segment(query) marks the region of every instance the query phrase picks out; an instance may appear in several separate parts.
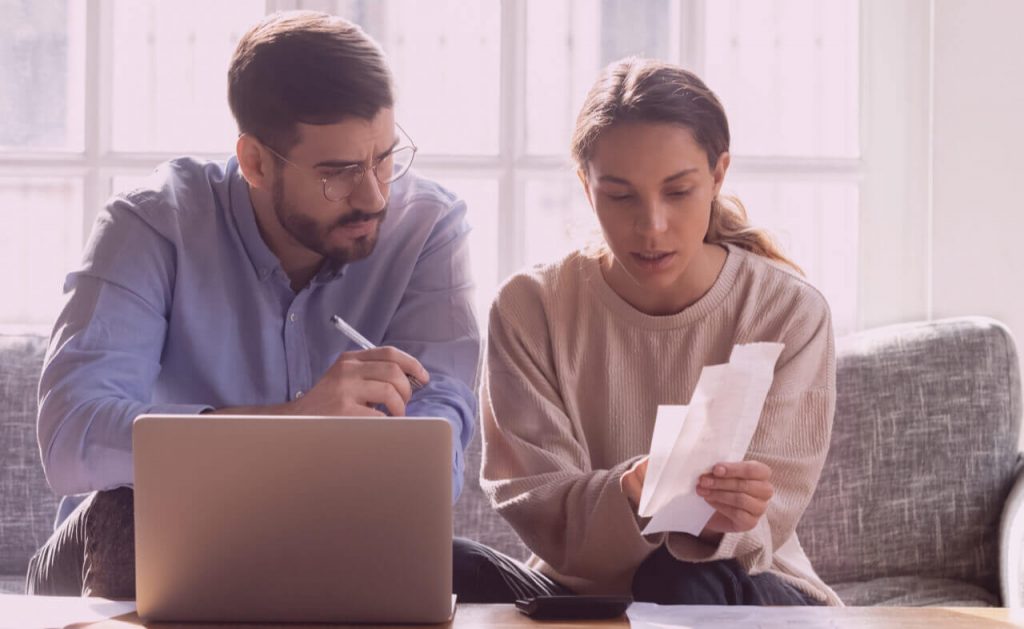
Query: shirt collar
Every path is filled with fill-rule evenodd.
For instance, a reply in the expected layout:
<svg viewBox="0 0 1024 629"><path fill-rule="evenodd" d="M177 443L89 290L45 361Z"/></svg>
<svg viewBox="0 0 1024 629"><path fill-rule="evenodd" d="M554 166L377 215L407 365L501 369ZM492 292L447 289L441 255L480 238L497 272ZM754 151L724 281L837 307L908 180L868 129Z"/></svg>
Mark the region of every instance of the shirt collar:
<svg viewBox="0 0 1024 629"><path fill-rule="evenodd" d="M235 157L231 157L228 162L228 168L230 180L230 206L241 240L254 269L261 281L267 279L276 268L280 268L280 262L274 253L268 247L260 234L249 192L249 187L240 170Z"/></svg>

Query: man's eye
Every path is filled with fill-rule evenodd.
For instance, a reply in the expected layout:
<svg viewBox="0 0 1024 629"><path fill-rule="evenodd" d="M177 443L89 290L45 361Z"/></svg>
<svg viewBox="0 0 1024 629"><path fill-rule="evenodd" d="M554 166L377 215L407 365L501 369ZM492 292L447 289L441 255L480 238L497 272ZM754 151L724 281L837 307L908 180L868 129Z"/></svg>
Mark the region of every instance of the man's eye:
<svg viewBox="0 0 1024 629"><path fill-rule="evenodd" d="M343 169L338 169L324 172L324 176L328 178L345 177L354 175L358 169L348 168L341 168Z"/></svg>

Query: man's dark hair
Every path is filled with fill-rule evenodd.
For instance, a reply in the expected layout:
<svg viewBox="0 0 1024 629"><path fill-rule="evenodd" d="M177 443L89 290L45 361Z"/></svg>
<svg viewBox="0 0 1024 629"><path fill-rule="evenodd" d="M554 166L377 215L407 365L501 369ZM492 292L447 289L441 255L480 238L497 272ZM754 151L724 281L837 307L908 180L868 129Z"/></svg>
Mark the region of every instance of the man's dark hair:
<svg viewBox="0 0 1024 629"><path fill-rule="evenodd" d="M352 116L371 120L382 109L392 107L394 102L392 77L379 46L357 26L339 17L313 11L294 11L271 14L250 29L240 40L232 58L228 74L228 100L240 133L250 133L285 155L298 140L297 123L320 125L335 123Z"/></svg>

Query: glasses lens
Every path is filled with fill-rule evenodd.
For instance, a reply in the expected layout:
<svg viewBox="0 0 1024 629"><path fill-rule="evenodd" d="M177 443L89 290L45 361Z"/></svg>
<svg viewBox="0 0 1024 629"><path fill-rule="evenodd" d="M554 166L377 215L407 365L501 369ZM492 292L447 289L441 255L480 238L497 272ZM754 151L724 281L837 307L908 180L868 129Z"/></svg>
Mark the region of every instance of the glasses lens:
<svg viewBox="0 0 1024 629"><path fill-rule="evenodd" d="M403 146L395 149L388 157L381 161L376 170L378 178L381 182L386 184L394 181L406 173L411 167L416 150L414 146Z"/></svg>
<svg viewBox="0 0 1024 629"><path fill-rule="evenodd" d="M324 179L324 196L330 201L339 201L348 197L357 186L361 180L364 171L362 167L357 165L348 167Z"/></svg>

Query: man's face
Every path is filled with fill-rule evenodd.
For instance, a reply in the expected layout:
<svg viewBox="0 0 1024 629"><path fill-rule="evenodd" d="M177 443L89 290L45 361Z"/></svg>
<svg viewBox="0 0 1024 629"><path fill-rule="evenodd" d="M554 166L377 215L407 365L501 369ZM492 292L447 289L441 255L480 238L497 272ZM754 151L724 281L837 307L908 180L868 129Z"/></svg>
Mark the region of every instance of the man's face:
<svg viewBox="0 0 1024 629"><path fill-rule="evenodd" d="M274 213L283 228L295 243L339 265L343 265L370 256L377 241L381 223L385 218L389 189L388 185L379 183L370 167L393 148L397 138L393 109L383 109L371 120L353 117L330 125L297 124L300 141L290 149L285 156L291 164L277 160L271 189ZM332 202L325 197L323 179L332 177L356 163L367 169L361 180L346 197Z"/></svg>

